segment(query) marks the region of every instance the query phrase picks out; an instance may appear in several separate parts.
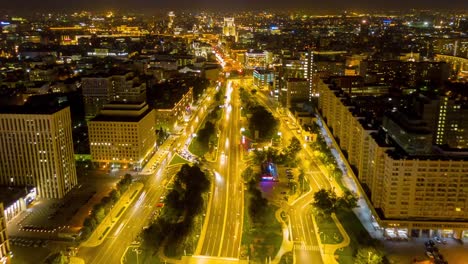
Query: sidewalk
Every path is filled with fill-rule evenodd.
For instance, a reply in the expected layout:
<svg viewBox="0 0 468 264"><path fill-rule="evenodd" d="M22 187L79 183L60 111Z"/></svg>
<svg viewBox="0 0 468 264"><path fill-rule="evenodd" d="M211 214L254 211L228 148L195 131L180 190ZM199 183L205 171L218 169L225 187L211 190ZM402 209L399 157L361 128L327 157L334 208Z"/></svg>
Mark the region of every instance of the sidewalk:
<svg viewBox="0 0 468 264"><path fill-rule="evenodd" d="M290 233L289 235L290 230L289 225L282 219L281 214L284 210L285 209L281 208L276 211L275 216L277 220L277 221L281 223L282 229L283 238L281 246L273 260L272 259L271 263L275 264L280 262L282 257L284 254L293 250L293 242L289 239Z"/></svg>
<svg viewBox="0 0 468 264"><path fill-rule="evenodd" d="M128 190L123 194L119 200L103 220L93 232L87 241L82 242L80 246L87 247L95 247L100 245L104 240L110 231L123 214L128 207L131 202L138 197L138 193L140 192L144 185L141 183L136 182L131 184Z"/></svg>
<svg viewBox="0 0 468 264"><path fill-rule="evenodd" d="M340 147L339 147L334 138L330 136L331 133L328 128L326 124L322 121L320 116L319 121L320 119L319 125L322 131L322 133L326 141L332 144L336 151L334 154L337 163L342 170L343 174L341 178L342 183L350 190L358 194L359 198L358 203L358 207L354 208L353 211L360 221L371 237L378 239L382 239L383 235L382 231L376 230L372 223L374 222L372 213L374 208L369 207L366 194L363 192L361 187L356 184L355 177L349 165L347 160L343 159Z"/></svg>
<svg viewBox="0 0 468 264"><path fill-rule="evenodd" d="M331 216L341 234L343 238L343 241L337 244L324 244L322 243L320 238L318 232L315 233L320 247L320 251L322 255L322 259L324 263L328 264L333 263L338 264L338 262L335 257L335 253L338 249L346 247L350 244L350 239L344 228L339 221L336 216L333 212ZM317 231L318 229L315 219L315 215L311 218L313 219L314 227Z"/></svg>

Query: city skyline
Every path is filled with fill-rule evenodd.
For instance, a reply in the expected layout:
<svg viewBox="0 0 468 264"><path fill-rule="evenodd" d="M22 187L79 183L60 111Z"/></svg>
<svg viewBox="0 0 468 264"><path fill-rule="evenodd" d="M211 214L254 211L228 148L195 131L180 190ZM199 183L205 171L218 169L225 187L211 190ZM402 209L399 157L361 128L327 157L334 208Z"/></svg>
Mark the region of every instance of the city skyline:
<svg viewBox="0 0 468 264"><path fill-rule="evenodd" d="M298 10L306 12L315 12L319 13L328 12L341 12L345 10L366 11L398 11L412 9L419 9L458 10L462 11L468 8L466 1L460 0L453 0L448 3L434 0L426 1L422 0L402 1L404 0L390 1L373 1L363 0L351 1L334 0L325 2L301 0L283 1L278 0L270 1L265 0L253 1L249 1L245 0L222 2L211 0L190 1L186 0L164 1L157 1L137 0L133 1L127 0L114 1L106 0L90 1L92 0L76 1L72 3L54 0L37 1L31 0L21 0L19 1L2 3L1 9L22 12L36 12L82 10L123 10L151 12L160 9L171 9L189 11L212 10L233 11L289 10ZM22 7L28 6L27 11Z"/></svg>
<svg viewBox="0 0 468 264"><path fill-rule="evenodd" d="M386 263L453 264L468 258L468 12L455 8L458 1L447 4L457 12L437 8L435 2L356 2L256 1L219 2L205 1L89 1L64 4L58 1L18 1L0 9L0 264L33 263L214 263L382 264ZM392 12L388 6L405 7L420 5L426 8ZM362 12L351 7L387 10ZM5 9L24 6L27 13ZM325 6L334 10L322 14Z"/></svg>

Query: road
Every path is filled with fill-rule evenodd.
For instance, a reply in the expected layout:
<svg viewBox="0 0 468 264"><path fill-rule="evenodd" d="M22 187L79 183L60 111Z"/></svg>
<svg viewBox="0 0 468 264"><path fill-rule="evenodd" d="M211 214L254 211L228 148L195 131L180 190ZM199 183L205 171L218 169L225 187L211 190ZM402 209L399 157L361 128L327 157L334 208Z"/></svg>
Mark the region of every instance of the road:
<svg viewBox="0 0 468 264"><path fill-rule="evenodd" d="M208 227L203 240L200 240L201 245L200 252L196 252L196 255L235 259L239 258L243 219L243 186L240 180L240 127L239 123L240 117L240 101L238 88L238 84L231 80L227 82L225 105L223 116L219 127L220 133L218 147L217 161L214 166L215 170L215 186L209 215L207 215L206 223Z"/></svg>
<svg viewBox="0 0 468 264"><path fill-rule="evenodd" d="M102 244L96 247L81 247L78 252L77 256L84 259L86 263L120 263L122 256L127 248L141 231L143 227L147 226L152 215L157 209L155 206L161 196L167 192L165 187L170 181L177 171L177 167L172 166L167 171L166 168L172 157L172 153L178 149L184 148L192 134L197 129L200 124L199 120L203 120L207 113L205 105L209 103L215 92L211 87L207 92L200 104L202 107L197 108L187 125L183 133L179 136L170 136L153 156L143 169L142 173L149 174L144 187L139 196L133 203L129 204L127 209L109 232ZM157 164L154 170L152 168L153 164Z"/></svg>
<svg viewBox="0 0 468 264"><path fill-rule="evenodd" d="M295 121L290 117L278 112L276 102L272 101L262 92L258 92L256 97L259 103L271 111L274 116L280 121L280 126L279 130L281 133L284 146L289 143L291 138L296 137L304 148L299 154L305 174L305 178L309 183L311 190L294 201L288 213L290 218L292 238L294 242L294 254L296 259L296 263L323 263L318 241L313 223L311 211L311 202L313 202L313 193L322 188L328 189L332 188L332 185L322 169L319 166L319 162L314 156L310 148L305 140L297 130L291 130L284 121L291 123Z"/></svg>

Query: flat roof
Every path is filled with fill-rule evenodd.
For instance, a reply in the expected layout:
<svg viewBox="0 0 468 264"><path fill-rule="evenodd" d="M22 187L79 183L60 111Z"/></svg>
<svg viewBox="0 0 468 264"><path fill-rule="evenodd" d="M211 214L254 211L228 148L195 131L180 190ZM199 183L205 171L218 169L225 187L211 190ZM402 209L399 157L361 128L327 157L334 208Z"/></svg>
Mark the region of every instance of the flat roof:
<svg viewBox="0 0 468 264"><path fill-rule="evenodd" d="M57 112L69 106L69 105L65 98L64 101L60 100L55 94L54 97L47 95L39 95L37 96L33 96L29 98L27 102L23 105L8 105L0 106L0 114L40 114L49 115Z"/></svg>
<svg viewBox="0 0 468 264"><path fill-rule="evenodd" d="M153 109L148 107L148 109L147 109L139 115L135 116L127 116L115 114L116 115L103 114L99 114L90 120L92 122L97 122L101 121L108 122L138 122L143 119L146 115L152 111ZM123 110L130 111L132 110L125 109ZM117 108L116 111L120 111Z"/></svg>
<svg viewBox="0 0 468 264"><path fill-rule="evenodd" d="M21 187L17 186L13 187L9 186L0 186L0 202L2 202L4 206L4 208L6 208L13 204L19 199L26 196L34 187L28 186L30 187L26 186Z"/></svg>

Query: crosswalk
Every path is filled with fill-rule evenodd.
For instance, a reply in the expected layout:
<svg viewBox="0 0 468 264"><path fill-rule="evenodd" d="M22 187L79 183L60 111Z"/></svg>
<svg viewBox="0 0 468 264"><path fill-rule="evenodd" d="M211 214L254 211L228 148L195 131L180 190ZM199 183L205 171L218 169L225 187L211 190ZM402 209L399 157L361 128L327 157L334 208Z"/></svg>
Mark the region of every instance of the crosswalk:
<svg viewBox="0 0 468 264"><path fill-rule="evenodd" d="M317 245L307 245L303 243L295 243L294 246L295 244L295 248L296 250L309 251L320 251L319 246Z"/></svg>

